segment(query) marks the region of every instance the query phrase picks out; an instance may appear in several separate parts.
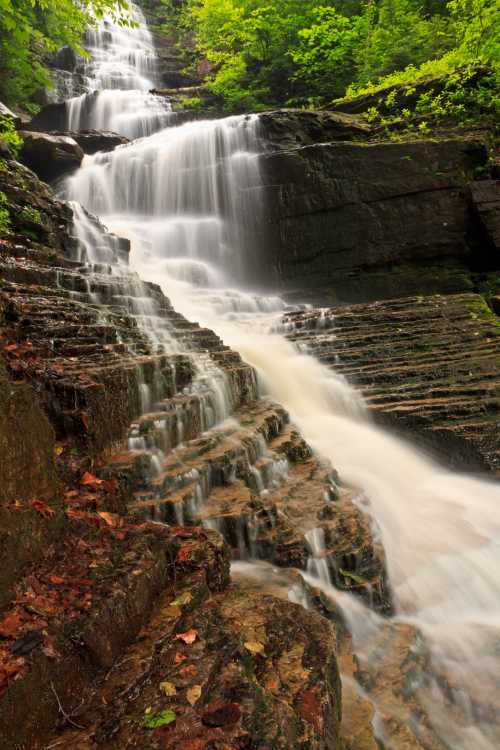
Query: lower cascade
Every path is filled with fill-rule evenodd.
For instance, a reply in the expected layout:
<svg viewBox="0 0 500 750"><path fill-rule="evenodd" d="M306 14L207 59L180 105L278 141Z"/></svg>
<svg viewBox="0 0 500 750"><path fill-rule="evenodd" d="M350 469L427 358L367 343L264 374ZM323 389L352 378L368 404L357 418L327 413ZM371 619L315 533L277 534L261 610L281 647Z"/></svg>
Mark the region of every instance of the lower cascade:
<svg viewBox="0 0 500 750"><path fill-rule="evenodd" d="M73 236L68 268L61 270L55 283L70 306L90 305L95 317L90 324L106 331L117 318L127 316L127 332L111 345L133 367L139 404L128 432L128 449L115 454L97 482L123 481L129 506L155 528L191 526L221 533L232 550L232 574L249 595L257 589L319 612L339 626L338 656L347 716L359 706L368 706L371 740L358 748L421 748L425 750L496 750L500 745L500 495L497 483L447 470L411 444L374 424L362 395L333 367L320 363L307 348L293 341L301 318L286 313L303 309L270 292L259 274L263 250L258 241L268 220L260 167L267 148L258 114L174 124L168 102L155 96L155 49L141 11L131 6L138 27L118 28L109 20L90 37L90 58L85 64L88 92L70 100L67 107L69 130L110 129L134 140L109 151L85 156L80 168L58 186L59 197L72 207ZM258 622L245 643L250 654L264 653ZM327 325L335 333L335 313L324 310L316 320L318 336ZM71 720L66 748L81 747L78 721ZM201 628L176 634L184 645L200 636ZM326 637L319 624L310 641L319 645ZM113 730L108 726L101 742L112 742ZM225 622L237 621L239 603ZM172 608L192 602L183 595ZM166 694L176 688L162 682ZM195 584L187 596L196 599ZM271 686L279 677L268 675Z"/></svg>

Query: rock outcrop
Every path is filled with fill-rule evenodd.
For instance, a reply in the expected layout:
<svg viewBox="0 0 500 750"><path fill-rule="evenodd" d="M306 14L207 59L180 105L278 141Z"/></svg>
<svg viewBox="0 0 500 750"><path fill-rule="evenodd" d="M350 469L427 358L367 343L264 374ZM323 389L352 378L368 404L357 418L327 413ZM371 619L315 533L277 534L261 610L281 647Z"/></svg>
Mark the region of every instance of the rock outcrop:
<svg viewBox="0 0 500 750"><path fill-rule="evenodd" d="M343 306L329 310L313 310L286 316L291 327L290 338L303 346L322 362L344 375L362 391L377 421L403 432L435 452L446 462L461 470L500 471L500 319L490 310L481 296L472 294L444 296L421 296L363 305Z"/></svg>
<svg viewBox="0 0 500 750"><path fill-rule="evenodd" d="M264 115L262 128L273 150L263 158L261 170L269 221L259 237L259 245L267 248L261 259L264 272L261 281L270 279L303 298L320 299L324 302L359 301L426 292L453 292L472 288L469 271L490 259L479 226L470 209L467 188L477 169L487 162L487 147L481 141L464 137L441 140L384 143L370 142L320 142L324 113L319 119L308 113L288 115ZM283 151L278 148L275 140L284 122L290 127ZM327 134L332 140L342 136L344 126L332 120ZM309 145L291 145L294 140L299 144L313 140Z"/></svg>
<svg viewBox="0 0 500 750"><path fill-rule="evenodd" d="M21 154L22 161L42 179L46 181L52 181L78 168L83 160L84 152L77 142L72 137L31 131L21 131L20 133L23 143Z"/></svg>

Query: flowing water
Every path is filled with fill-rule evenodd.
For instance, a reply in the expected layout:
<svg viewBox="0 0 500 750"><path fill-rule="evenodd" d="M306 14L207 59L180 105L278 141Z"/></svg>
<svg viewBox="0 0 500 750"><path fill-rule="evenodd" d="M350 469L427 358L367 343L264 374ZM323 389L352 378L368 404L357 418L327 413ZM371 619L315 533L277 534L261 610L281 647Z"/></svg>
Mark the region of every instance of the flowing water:
<svg viewBox="0 0 500 750"><path fill-rule="evenodd" d="M157 98L147 93L154 79L154 52L149 34L143 25L138 29L119 29L108 23L92 36L89 88L102 91L69 104L72 126L110 127L131 136L150 135L109 153L86 157L81 169L66 183L67 196L97 215L115 233L132 241L131 265L141 279L159 284L179 312L213 329L257 369L261 392L270 394L287 409L309 443L338 469L344 482L360 490L366 510L376 521L386 553L396 612L393 623L409 622L422 636L432 664L425 689L418 692L421 709L429 717L437 742L420 746L468 750L493 750L500 747L500 493L498 484L450 473L420 454L414 448L370 424L362 399L345 381L304 353L297 351L279 330L279 318L286 306L278 296L262 296L246 288L244 279L258 267L258 257L251 241L252 228L266 220L259 189L259 119L254 116L195 122L159 130L165 111L159 114ZM329 586L328 572L321 560L322 533L310 531L311 560L308 574L340 602L352 630L359 657L369 662L370 654L366 653L367 631L383 630L389 623ZM80 234L87 230L85 242L92 246L91 230L77 211ZM227 407L213 418L227 417ZM407 747L394 741L386 747Z"/></svg>

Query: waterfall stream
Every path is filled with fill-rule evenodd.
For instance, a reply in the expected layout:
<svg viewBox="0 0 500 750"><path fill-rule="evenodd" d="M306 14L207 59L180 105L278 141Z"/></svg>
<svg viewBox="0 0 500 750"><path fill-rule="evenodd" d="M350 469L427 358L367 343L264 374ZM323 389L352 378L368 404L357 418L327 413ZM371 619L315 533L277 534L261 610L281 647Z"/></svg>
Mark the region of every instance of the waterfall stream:
<svg viewBox="0 0 500 750"><path fill-rule="evenodd" d="M298 352L279 331L279 319L286 305L278 296L262 296L245 287L245 278L258 262L258 248L252 247L252 228L266 219L259 192L259 117L245 116L168 127L168 106L150 93L155 77L154 47L139 10L133 9L140 28L119 28L108 22L92 35L88 67L89 93L68 104L70 128L94 127L112 129L138 139L109 153L86 157L80 170L66 182L65 195L98 216L112 232L131 241L130 265L142 280L159 283L178 311L212 329L256 368L262 393L268 393L288 410L307 441L336 467L347 484L359 488L381 532L396 609L394 620L384 620L347 595L341 596L328 585L328 573L321 561L321 536L312 532L310 574L341 606L352 629L359 658L370 661L364 646L366 627L380 631L395 622L415 625L429 650L432 667L427 688L418 694L439 743L421 746L460 750L496 750L500 745L500 495L498 484L447 472L412 447L370 424L362 399L349 384L304 353ZM90 254L96 242L81 210L74 212L80 235ZM212 421L228 417L228 407L221 407ZM154 336L154 319L150 310L141 311L150 317L150 328ZM221 402L231 403L222 391Z"/></svg>

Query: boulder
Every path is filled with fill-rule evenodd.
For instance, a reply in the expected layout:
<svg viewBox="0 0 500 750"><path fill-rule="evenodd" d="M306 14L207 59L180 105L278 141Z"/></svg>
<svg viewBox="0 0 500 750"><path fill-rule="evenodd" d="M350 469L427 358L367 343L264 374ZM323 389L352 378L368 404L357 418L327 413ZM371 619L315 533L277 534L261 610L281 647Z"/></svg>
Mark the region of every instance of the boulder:
<svg viewBox="0 0 500 750"><path fill-rule="evenodd" d="M325 143L335 141L344 141L365 139L371 132L371 127L358 116L351 114L322 111L309 111L294 109L282 109L274 111L265 112L258 116L262 135L270 145L281 150L291 147L309 145L315 143Z"/></svg>
<svg viewBox="0 0 500 750"><path fill-rule="evenodd" d="M84 151L73 138L68 137L28 131L21 131L20 135L24 141L21 153L21 160L43 180L51 181L79 167L84 157Z"/></svg>
<svg viewBox="0 0 500 750"><path fill-rule="evenodd" d="M130 142L127 138L112 131L84 130L80 132L66 131L53 133L53 135L63 136L71 138L78 144L85 154L92 155L100 151L107 152L111 151L118 146L126 144Z"/></svg>

